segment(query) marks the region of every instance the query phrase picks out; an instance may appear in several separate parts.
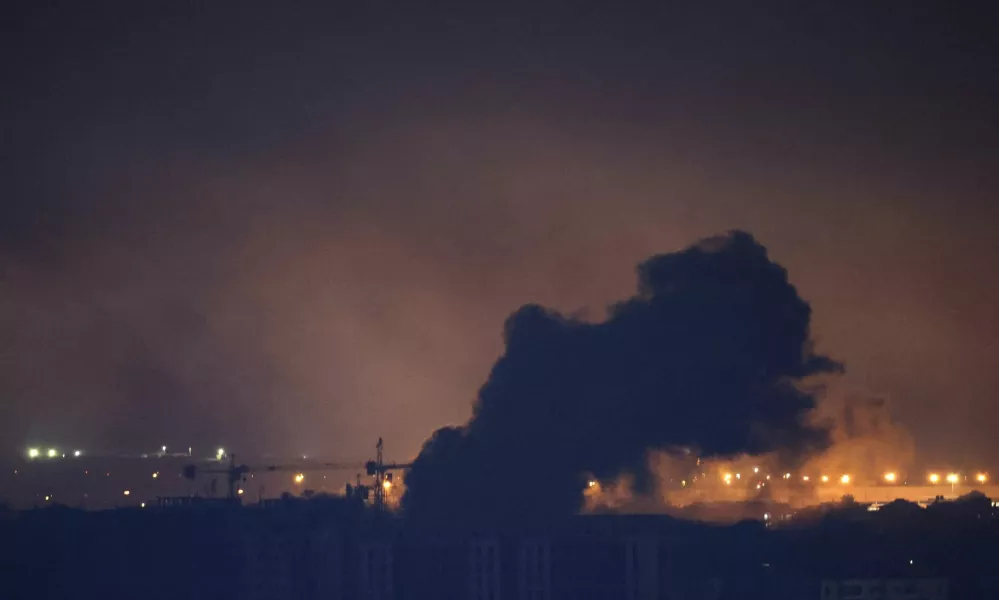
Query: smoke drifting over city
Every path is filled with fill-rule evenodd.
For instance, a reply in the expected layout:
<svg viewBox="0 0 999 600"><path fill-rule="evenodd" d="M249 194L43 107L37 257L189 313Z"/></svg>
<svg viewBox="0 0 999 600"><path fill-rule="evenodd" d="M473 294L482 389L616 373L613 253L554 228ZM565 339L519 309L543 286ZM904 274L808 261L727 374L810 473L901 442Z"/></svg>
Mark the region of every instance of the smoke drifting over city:
<svg viewBox="0 0 999 600"><path fill-rule="evenodd" d="M505 350L479 394L471 420L465 426L441 428L427 442L406 479L405 509L415 518L474 516L535 515L546 519L578 512L590 478L608 482L627 475L637 491L649 490L653 483L647 460L651 451L690 449L706 457L770 453L787 462L826 448L830 440L828 429L811 418L817 396L800 382L809 377L841 371L840 363L813 352L809 334L810 308L789 281L786 270L769 259L766 249L748 233L738 232L705 240L683 251L653 256L639 265L637 295L610 307L607 321L592 324L536 305L524 306L508 318L505 328Z"/></svg>
<svg viewBox="0 0 999 600"><path fill-rule="evenodd" d="M888 3L800 5L769 12L752 3L651 3L655 9L570 3L464 3L456 10L417 3L312 3L290 9L283 3L141 3L19 2L3 30L3 190L0 217L0 447L13 459L32 447L79 447L92 455L152 452L165 445L212 457L220 445L249 460L251 453L366 461L381 436L388 460L410 462L431 430L469 420L477 391L504 350L498 324L515 308L532 302L574 316L633 294L632 267L648 257L733 228L755 233L815 310L810 326L816 348L848 363L847 385L887 397L916 442L918 468L990 468L998 451L999 388L998 249L999 129L995 125L997 20L978 11L925 6L910 13ZM573 338L607 329L572 326Z"/></svg>
<svg viewBox="0 0 999 600"><path fill-rule="evenodd" d="M798 508L840 501L844 495L864 492L866 486L879 483L921 483L925 474L913 471L915 444L910 431L895 419L890 405L885 398L844 385L840 378L817 389L817 404L809 420L828 432L828 445L819 451L789 459L779 452L708 457L692 457L678 452L658 451L650 453L647 463L654 483L646 491L636 489L634 477L626 474L612 481L589 485L585 491L583 510L589 512L666 513L689 518L727 522L748 518L759 502L774 502Z"/></svg>

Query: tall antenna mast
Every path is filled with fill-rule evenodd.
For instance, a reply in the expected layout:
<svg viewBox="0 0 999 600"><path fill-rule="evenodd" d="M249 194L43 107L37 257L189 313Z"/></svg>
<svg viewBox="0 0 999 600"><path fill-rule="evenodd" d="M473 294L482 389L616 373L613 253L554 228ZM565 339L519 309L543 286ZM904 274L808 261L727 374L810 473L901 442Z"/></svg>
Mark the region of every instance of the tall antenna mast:
<svg viewBox="0 0 999 600"><path fill-rule="evenodd" d="M383 439L379 437L376 448L375 490L374 488L375 498L375 508L380 511L384 508L385 494L384 485L385 473L383 455Z"/></svg>

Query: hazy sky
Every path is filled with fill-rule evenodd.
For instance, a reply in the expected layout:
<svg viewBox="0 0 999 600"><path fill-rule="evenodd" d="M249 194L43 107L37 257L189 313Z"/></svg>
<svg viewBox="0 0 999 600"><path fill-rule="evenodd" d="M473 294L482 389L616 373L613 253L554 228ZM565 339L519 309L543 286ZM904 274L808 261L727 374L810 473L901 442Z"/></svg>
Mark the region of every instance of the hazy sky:
<svg viewBox="0 0 999 600"><path fill-rule="evenodd" d="M927 2L635 3L627 11L598 2L461 4L464 8L402 8L418 3L24 2L3 19L0 169L0 446L13 453L31 442L133 452L168 445L365 459L381 435L392 458L410 458L433 428L467 420L473 398L502 347L502 320L526 301L600 318L607 303L632 294L638 261L736 227L753 232L812 305L818 348L846 363L848 384L888 396L927 459L997 463L999 399L999 245L994 230L999 220L999 9Z"/></svg>

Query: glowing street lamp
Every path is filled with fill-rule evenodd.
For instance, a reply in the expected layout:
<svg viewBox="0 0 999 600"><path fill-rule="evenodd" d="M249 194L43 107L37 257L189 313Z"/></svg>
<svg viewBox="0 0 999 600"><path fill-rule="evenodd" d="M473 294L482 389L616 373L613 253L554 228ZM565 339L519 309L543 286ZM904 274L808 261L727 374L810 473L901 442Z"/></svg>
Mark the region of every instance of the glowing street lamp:
<svg viewBox="0 0 999 600"><path fill-rule="evenodd" d="M850 475L846 474L843 474L840 479L840 482L845 485L850 483L851 479Z"/></svg>
<svg viewBox="0 0 999 600"><path fill-rule="evenodd" d="M988 479L987 475L984 473L978 473L976 476L976 480L980 483L986 483Z"/></svg>
<svg viewBox="0 0 999 600"><path fill-rule="evenodd" d="M893 483L896 482L897 478L897 474L894 472L888 472L884 474L884 480L889 483Z"/></svg>
<svg viewBox="0 0 999 600"><path fill-rule="evenodd" d="M931 473L928 477L928 481L933 484L935 484L939 483L940 479L940 478L939 474L935 473Z"/></svg>
<svg viewBox="0 0 999 600"><path fill-rule="evenodd" d="M303 473L296 473L293 479L295 484L300 484L304 482L305 477Z"/></svg>

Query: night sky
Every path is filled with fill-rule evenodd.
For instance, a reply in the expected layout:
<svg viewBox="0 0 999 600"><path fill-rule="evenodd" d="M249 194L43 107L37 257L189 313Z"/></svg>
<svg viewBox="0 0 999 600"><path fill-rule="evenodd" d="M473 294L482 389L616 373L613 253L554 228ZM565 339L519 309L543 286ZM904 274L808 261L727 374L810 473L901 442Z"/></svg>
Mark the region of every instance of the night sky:
<svg viewBox="0 0 999 600"><path fill-rule="evenodd" d="M6 9L1 24L2 82L0 98L0 448L11 455L34 443L116 452L154 450L163 444L211 452L219 443L238 452L319 455L333 459L365 459L382 435L390 458L410 459L434 428L468 420L476 394L501 350L504 319L529 301L600 321L608 304L634 294L635 268L644 259L735 228L752 232L810 304L817 348L847 366L839 386L889 398L900 421L914 433L923 462L999 466L999 318L999 109L999 7L927 2L639 3L455 3L459 8L415 2L31 2Z"/></svg>

